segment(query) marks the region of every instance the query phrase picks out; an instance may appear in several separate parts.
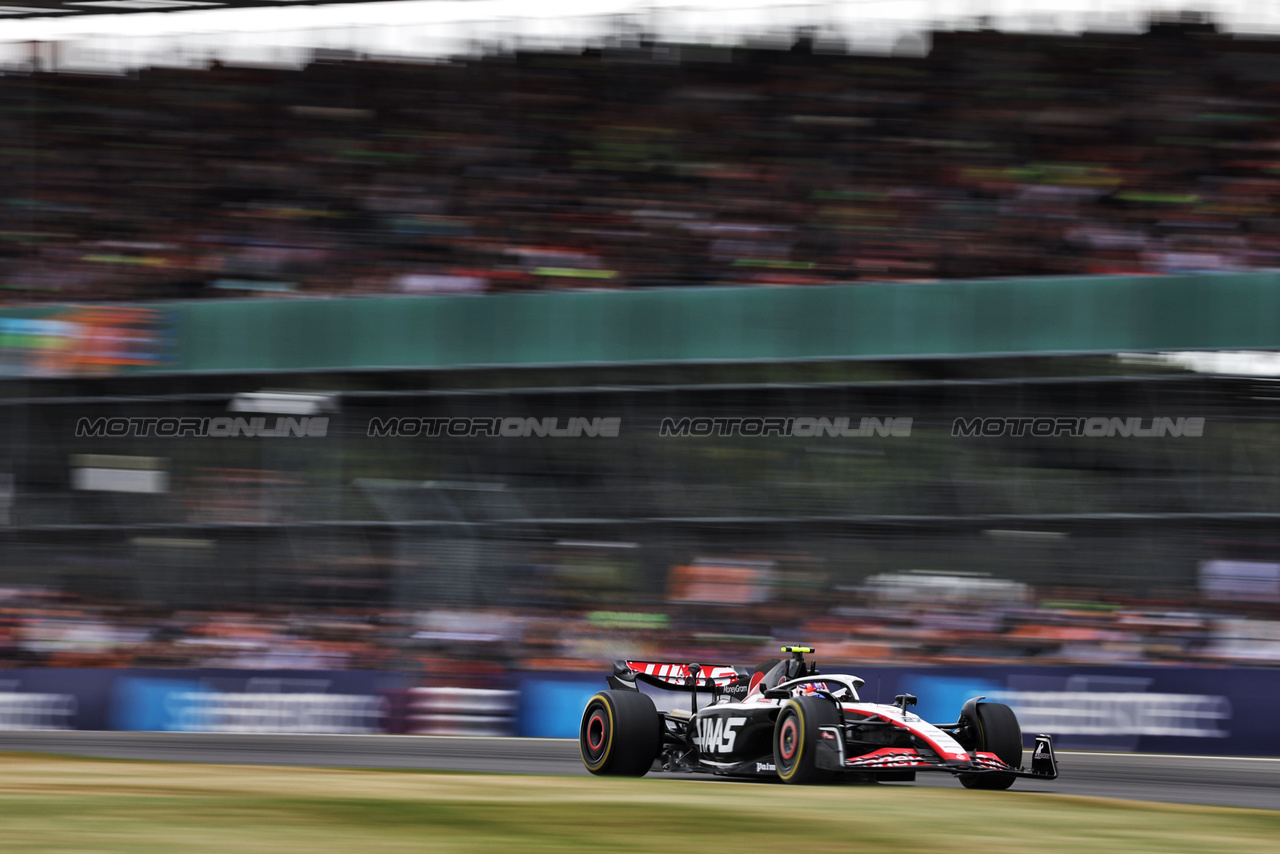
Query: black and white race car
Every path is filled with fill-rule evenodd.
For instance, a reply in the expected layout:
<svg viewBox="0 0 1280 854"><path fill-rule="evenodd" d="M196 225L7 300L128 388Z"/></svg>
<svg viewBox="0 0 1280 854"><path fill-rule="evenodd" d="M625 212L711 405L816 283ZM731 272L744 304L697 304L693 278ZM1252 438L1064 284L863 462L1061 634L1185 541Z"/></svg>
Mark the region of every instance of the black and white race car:
<svg viewBox="0 0 1280 854"><path fill-rule="evenodd" d="M966 788L1006 789L1020 776L1052 781L1058 774L1050 735L1036 735L1030 771L1022 767L1023 735L1011 708L976 697L965 702L955 723L930 724L908 710L917 700L909 693L897 696L893 705L862 702L857 693L864 680L849 674L819 674L815 663L804 660L811 647L786 646L790 659L768 661L751 671L741 667L617 660L607 681L610 688L591 697L580 720L580 750L586 769L597 775L642 776L654 769L755 777L776 777L790 783L818 783L841 777L894 781L913 780L917 771L943 771L955 775ZM639 690L639 683L688 695L691 707L659 711L650 695ZM710 703L698 709L698 693L710 693Z"/></svg>

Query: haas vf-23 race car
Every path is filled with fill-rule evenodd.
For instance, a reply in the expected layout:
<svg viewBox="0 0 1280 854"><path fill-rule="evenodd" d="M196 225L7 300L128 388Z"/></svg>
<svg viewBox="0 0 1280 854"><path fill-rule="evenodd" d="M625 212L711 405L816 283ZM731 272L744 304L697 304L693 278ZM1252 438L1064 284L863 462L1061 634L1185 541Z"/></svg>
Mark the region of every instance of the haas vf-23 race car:
<svg viewBox="0 0 1280 854"><path fill-rule="evenodd" d="M976 697L965 702L955 723L930 724L909 710L918 698L899 694L892 705L862 702L857 692L865 680L847 674L819 674L816 663L804 661L811 647L784 646L791 658L766 662L751 672L742 667L618 660L607 681L611 689L592 696L580 721L580 751L586 768L594 774L641 776L658 767L666 771L703 772L729 776L776 777L788 783L819 783L839 778L890 781L913 780L917 771L951 772L968 789L1006 789L1020 776L1052 781L1058 774L1050 735L1036 735L1030 771L1022 768L1023 735L1011 708ZM659 711L650 695L640 691L638 683L690 695L690 707ZM698 709L699 692L712 695L709 703Z"/></svg>

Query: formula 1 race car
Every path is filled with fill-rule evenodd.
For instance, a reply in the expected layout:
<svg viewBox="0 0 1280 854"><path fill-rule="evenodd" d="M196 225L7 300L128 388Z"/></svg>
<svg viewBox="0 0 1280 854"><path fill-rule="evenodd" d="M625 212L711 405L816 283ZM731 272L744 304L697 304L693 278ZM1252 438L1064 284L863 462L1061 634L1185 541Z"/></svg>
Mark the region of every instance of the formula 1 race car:
<svg viewBox="0 0 1280 854"><path fill-rule="evenodd" d="M740 667L659 662L617 661L607 681L611 689L597 693L587 703L580 725L580 751L587 770L598 775L642 776L654 769L753 777L775 777L789 783L820 783L837 778L888 781L913 780L917 771L944 771L955 775L966 788L1007 790L1018 776L1049 780L1058 777L1051 736L1036 735L1030 771L1022 768L1023 736L1017 719L1010 707L978 697L967 700L954 723L930 724L908 710L918 699L910 694L897 695L893 705L865 703L857 695L864 680L848 674L818 674L816 663L804 661L811 647L783 646L792 658L765 662L752 672ZM661 712L637 683L690 695L690 709L676 708ZM711 694L710 704L698 710L698 692Z"/></svg>

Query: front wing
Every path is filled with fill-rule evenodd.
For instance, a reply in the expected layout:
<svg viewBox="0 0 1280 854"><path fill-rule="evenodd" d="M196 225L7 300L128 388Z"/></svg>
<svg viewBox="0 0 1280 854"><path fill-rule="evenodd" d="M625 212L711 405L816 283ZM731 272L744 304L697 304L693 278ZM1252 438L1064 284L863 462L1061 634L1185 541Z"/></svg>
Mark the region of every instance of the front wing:
<svg viewBox="0 0 1280 854"><path fill-rule="evenodd" d="M972 752L968 760L944 759L932 751L903 747L887 747L850 757L844 756L843 746L838 738L826 738L824 733L823 749L818 750L817 764L829 770L851 772L914 771L940 771L964 775L994 773L1048 780L1056 779L1058 774L1051 736L1043 734L1036 735L1031 769L1013 768L993 754L986 752Z"/></svg>

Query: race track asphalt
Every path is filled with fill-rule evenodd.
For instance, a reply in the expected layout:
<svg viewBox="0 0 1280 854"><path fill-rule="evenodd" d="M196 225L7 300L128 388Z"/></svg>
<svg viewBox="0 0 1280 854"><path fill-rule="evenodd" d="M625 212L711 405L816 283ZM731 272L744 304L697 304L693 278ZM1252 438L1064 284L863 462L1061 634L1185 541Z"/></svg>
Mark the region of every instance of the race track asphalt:
<svg viewBox="0 0 1280 854"><path fill-rule="evenodd" d="M204 763L394 769L446 770L543 775L585 775L575 740L555 739L365 735L289 735L131 732L0 731L0 750L95 757ZM1059 752L1060 777L1056 781L1017 780L1017 790L1123 799L1271 809L1280 809L1280 758L1243 758ZM923 786L961 787L949 774L918 774L917 782L884 784L900 787ZM687 779L715 780L701 775L682 775Z"/></svg>

